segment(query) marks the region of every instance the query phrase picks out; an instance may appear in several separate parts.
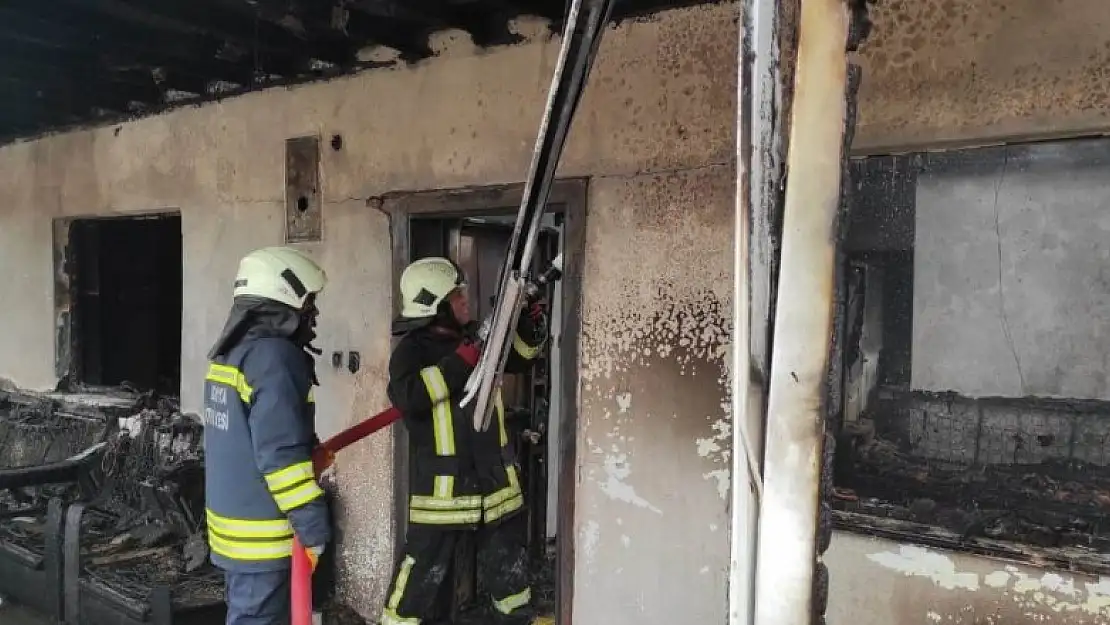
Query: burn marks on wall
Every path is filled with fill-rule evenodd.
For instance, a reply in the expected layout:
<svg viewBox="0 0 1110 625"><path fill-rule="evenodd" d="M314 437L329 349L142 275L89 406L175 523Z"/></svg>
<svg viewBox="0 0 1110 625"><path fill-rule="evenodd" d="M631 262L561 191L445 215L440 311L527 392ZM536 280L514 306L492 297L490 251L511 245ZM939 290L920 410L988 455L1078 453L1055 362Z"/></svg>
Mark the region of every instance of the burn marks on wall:
<svg viewBox="0 0 1110 625"><path fill-rule="evenodd" d="M658 620L720 620L725 600L719 595L727 565L727 507L729 439L720 435L729 418L727 358L731 334L731 237L734 173L729 165L679 172L591 181L591 217L587 243L582 345L582 428L578 435L581 451L577 534L584 551L578 569L576 611L594 614L619 605L637 605ZM665 589L682 578L688 590L690 578L705 580L677 604ZM676 536L684 536L681 549L671 550L665 546ZM659 561L667 561L667 573L659 577ZM591 589L604 584L606 599Z"/></svg>

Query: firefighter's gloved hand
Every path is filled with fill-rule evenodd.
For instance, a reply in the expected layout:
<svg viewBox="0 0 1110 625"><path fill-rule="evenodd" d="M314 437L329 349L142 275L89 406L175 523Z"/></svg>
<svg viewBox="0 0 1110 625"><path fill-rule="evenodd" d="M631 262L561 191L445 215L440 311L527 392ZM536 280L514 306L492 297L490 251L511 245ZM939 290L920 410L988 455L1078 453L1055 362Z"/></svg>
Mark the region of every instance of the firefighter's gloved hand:
<svg viewBox="0 0 1110 625"><path fill-rule="evenodd" d="M324 554L325 546L318 546L316 547L306 547L305 551L308 557L313 573L316 570L320 557Z"/></svg>
<svg viewBox="0 0 1110 625"><path fill-rule="evenodd" d="M472 368L477 365L481 352L480 344L476 342L464 341L456 350L457 355Z"/></svg>

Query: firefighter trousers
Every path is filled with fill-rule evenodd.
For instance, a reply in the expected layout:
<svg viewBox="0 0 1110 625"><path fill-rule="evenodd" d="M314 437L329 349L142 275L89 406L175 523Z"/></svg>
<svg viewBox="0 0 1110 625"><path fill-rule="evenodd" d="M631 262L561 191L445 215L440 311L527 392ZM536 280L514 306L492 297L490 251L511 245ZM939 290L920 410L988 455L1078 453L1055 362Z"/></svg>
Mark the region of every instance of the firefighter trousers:
<svg viewBox="0 0 1110 625"><path fill-rule="evenodd" d="M279 571L250 573L225 571L225 583L227 612L226 625L286 625L290 622L291 606L290 570Z"/></svg>
<svg viewBox="0 0 1110 625"><path fill-rule="evenodd" d="M456 550L456 543L471 530L446 530L430 525L409 524L405 550L390 587L381 623L385 625L422 625L435 614L435 603L442 593ZM527 515L519 513L497 525L474 530L476 539L478 587L489 599L494 610L503 615L515 615L532 602L526 544Z"/></svg>

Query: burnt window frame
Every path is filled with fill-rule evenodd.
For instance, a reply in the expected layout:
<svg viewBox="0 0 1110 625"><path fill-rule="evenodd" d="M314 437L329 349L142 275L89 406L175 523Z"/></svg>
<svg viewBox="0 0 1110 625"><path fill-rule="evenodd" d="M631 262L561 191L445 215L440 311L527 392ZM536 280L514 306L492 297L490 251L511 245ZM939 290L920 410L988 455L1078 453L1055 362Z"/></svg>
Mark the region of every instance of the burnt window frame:
<svg viewBox="0 0 1110 625"><path fill-rule="evenodd" d="M77 278L79 274L78 259L71 246L73 242L72 231L74 225L81 222L94 222L177 219L182 240L180 264L182 274L180 299L184 302L185 261L184 252L185 221L181 210L172 206L144 211L122 213L69 215L52 219L53 316L54 324L54 372L58 381L57 390L64 390L68 387L85 387L82 359L82 336L79 286ZM180 369L183 346L183 338L177 345L178 359L178 387L172 394L177 397L180 393L181 373ZM184 331L183 308L179 312L179 334L183 337Z"/></svg>
<svg viewBox="0 0 1110 625"><path fill-rule="evenodd" d="M851 159L851 177L845 179L844 233L840 248L838 309L844 311L847 295L843 287L851 262L860 256L860 232L852 232L861 222L855 195L866 184L857 175L870 164L886 160L900 162L909 169L904 172L910 180L908 201L911 208L910 253L911 281L916 274L916 178L922 171L963 169L1013 168L1023 157L1035 158L1038 150L1073 151L1060 160L1078 159L1078 155L1092 153L1099 157L1095 161L1103 165L1110 160L1110 138L1082 136L986 145L966 145L932 149L927 147L895 153L854 154ZM960 535L935 524L888 518L874 511L851 511L842 501L834 512L834 524L837 530L952 551L1006 559L1041 567L1050 567L1083 574L1110 575L1110 558L1064 546L1042 546L1032 541L989 537L981 533ZM935 401L983 404L995 409L1003 409L1020 404L1021 408L1047 411L1063 410L1072 414L1076 421L1071 438L1057 443L1074 446L1078 422L1106 412L1110 401L1045 396L1028 398L1012 397L975 397L914 389L911 381L912 355L911 351L897 358L909 357L895 383L884 382L884 365L880 364L878 390L909 395L915 392L933 395ZM885 438L880 417L861 429L844 422L844 394L848 361L847 347L834 340L830 352L829 418L838 439L837 452L848 453L859 442L875 436ZM1095 519L1096 525L1105 526L1097 517L1104 517L1110 523L1110 511L1092 510L1089 515L1078 509L1074 515L1080 519ZM990 466L990 462L979 459L979 450L983 437L981 431L976 435L974 457L969 467ZM1092 527L1090 533L1098 545L1110 541L1110 532ZM1045 465L1034 463L1027 467L1030 474L1053 477ZM912 350L912 328L916 320L909 321L909 349ZM947 461L943 458L922 460L943 466ZM983 422L980 414L978 424L970 427L981 430ZM836 329L843 335L843 323L840 319ZM894 238L907 236L904 231L895 234ZM884 238L886 233L879 233L873 240ZM834 466L834 473L843 470L843 466ZM1014 461L1013 465L1024 466L1028 463ZM891 295L886 289L883 296L886 300ZM1027 436L1031 438L1037 433L1030 430ZM833 485L843 486L837 478Z"/></svg>

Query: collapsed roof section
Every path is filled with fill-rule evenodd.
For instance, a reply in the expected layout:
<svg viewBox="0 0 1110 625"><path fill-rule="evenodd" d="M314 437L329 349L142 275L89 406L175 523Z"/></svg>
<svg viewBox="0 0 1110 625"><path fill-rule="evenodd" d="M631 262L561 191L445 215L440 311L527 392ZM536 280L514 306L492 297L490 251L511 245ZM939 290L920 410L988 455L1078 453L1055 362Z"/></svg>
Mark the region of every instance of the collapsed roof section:
<svg viewBox="0 0 1110 625"><path fill-rule="evenodd" d="M525 15L548 19L553 29L561 29L566 6L565 0L58 0L51 2L11 0L0 5L0 141L5 142L57 129L150 114L178 105L200 102L276 85L328 78L370 67L417 61L433 56L428 37L439 30L459 29L468 32L476 45L483 47L511 44L521 40L510 28L510 21ZM679 5L698 4L690 0L624 0L617 2L616 19L624 19ZM396 51L389 61L367 60L366 51L379 46Z"/></svg>

